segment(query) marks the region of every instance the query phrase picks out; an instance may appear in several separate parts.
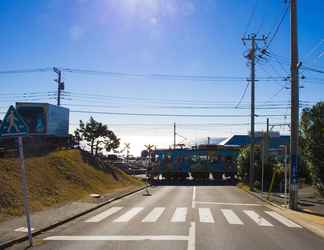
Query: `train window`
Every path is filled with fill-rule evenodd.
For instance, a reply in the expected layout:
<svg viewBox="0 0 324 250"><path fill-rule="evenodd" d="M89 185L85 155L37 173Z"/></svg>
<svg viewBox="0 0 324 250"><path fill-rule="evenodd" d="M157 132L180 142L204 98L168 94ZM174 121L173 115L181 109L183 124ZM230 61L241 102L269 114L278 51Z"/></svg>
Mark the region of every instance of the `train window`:
<svg viewBox="0 0 324 250"><path fill-rule="evenodd" d="M199 158L202 160L207 160L207 155L201 155Z"/></svg>

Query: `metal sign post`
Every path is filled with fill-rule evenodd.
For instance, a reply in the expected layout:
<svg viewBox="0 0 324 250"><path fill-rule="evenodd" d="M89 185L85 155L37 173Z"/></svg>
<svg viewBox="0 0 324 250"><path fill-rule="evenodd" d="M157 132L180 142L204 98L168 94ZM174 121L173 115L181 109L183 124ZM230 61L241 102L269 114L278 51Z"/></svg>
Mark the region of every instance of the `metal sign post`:
<svg viewBox="0 0 324 250"><path fill-rule="evenodd" d="M21 168L21 176L22 186L23 200L24 210L26 217L27 226L28 232L28 237L30 246L34 245L33 244L32 239L31 223L29 209L28 191L27 180L24 157L23 146L23 140L22 136L27 135L28 133L28 127L24 121L13 106L10 106L4 118L0 128L0 135L3 137L18 137L18 146L19 156Z"/></svg>
<svg viewBox="0 0 324 250"><path fill-rule="evenodd" d="M26 217L27 226L28 232L28 237L30 245L31 246L33 245L32 240L31 222L30 218L29 205L28 191L27 178L25 166L24 156L23 147L23 141L21 136L19 136L18 139L18 144L19 154L21 169L21 178L22 184L23 200L24 210Z"/></svg>

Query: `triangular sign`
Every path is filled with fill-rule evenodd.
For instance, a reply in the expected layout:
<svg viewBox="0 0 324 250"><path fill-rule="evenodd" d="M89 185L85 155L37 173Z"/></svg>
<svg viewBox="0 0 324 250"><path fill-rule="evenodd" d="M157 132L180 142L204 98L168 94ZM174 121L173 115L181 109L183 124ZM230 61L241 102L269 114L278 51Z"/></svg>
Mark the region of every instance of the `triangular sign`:
<svg viewBox="0 0 324 250"><path fill-rule="evenodd" d="M1 124L0 131L0 135L3 136L15 136L26 135L28 132L28 127L22 118L18 113L14 107L15 106L10 106Z"/></svg>

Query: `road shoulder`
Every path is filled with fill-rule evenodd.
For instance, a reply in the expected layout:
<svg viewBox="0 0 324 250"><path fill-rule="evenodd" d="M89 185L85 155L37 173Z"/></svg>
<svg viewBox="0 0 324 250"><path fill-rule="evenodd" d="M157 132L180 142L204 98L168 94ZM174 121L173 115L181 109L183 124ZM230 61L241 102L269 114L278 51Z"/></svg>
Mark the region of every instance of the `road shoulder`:
<svg viewBox="0 0 324 250"><path fill-rule="evenodd" d="M241 190L246 192L251 195L261 200L267 204L265 206L277 212L291 220L307 229L317 235L323 238L324 238L324 217L316 215L306 213L299 211L295 211L278 205L272 202L267 200L259 195L258 193L252 192L244 188L240 188Z"/></svg>
<svg viewBox="0 0 324 250"><path fill-rule="evenodd" d="M56 227L64 224L77 218L93 211L114 201L143 190L146 187L134 187L118 191L111 193L105 197L106 199L102 200L98 203L99 202L89 202L89 200L77 202L72 202L65 205L59 208L51 208L45 211L38 212L32 215L32 220L33 236L38 235L48 230L52 229ZM0 224L0 249L2 249L24 241L28 239L25 232L14 231L25 227L25 218L23 215L22 217L11 219L13 220L6 221Z"/></svg>

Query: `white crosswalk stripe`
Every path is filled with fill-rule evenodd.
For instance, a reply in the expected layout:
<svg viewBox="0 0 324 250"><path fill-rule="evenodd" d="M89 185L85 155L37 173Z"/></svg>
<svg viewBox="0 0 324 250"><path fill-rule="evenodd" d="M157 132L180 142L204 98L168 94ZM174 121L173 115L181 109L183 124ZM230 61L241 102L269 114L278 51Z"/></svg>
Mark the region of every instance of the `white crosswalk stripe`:
<svg viewBox="0 0 324 250"><path fill-rule="evenodd" d="M143 222L156 222L163 213L165 209L164 207L157 207L153 209L142 221Z"/></svg>
<svg viewBox="0 0 324 250"><path fill-rule="evenodd" d="M176 209L171 219L171 222L185 222L186 220L187 212L187 208L185 207L179 207L181 208L176 208Z"/></svg>
<svg viewBox="0 0 324 250"><path fill-rule="evenodd" d="M152 210L149 210L144 213L144 207L136 207L130 208L123 213L120 212L124 209L124 207L111 207L106 210L86 220L85 222L90 223L96 223L100 222L113 215L120 213L117 218L112 221L119 223L123 222L127 222L136 217L136 216L140 216L143 223L155 223L161 220L166 219L165 211L168 209L165 207L153 207ZM228 224L233 225L242 225L246 224L241 220L242 216L230 209L220 209L221 212L225 219ZM277 221L283 225L290 228L301 228L303 227L281 215L273 211L262 211L267 215L271 217L272 219ZM259 226L269 227L273 227L274 225L253 210L242 210L245 215L253 221ZM186 222L188 213L188 207L177 207L173 212L170 222L175 223ZM204 223L213 224L216 222L213 214L211 208L198 208L199 222ZM139 214L143 211L143 217Z"/></svg>
<svg viewBox="0 0 324 250"><path fill-rule="evenodd" d="M200 222L205 223L215 223L213 216L211 212L210 208L199 208L199 214Z"/></svg>
<svg viewBox="0 0 324 250"><path fill-rule="evenodd" d="M85 221L86 222L99 222L112 215L116 213L122 209L124 207L112 207L107 210Z"/></svg>
<svg viewBox="0 0 324 250"><path fill-rule="evenodd" d="M242 225L244 224L238 216L230 209L221 209L221 211L223 214L225 218L229 224Z"/></svg>
<svg viewBox="0 0 324 250"><path fill-rule="evenodd" d="M274 227L273 226L270 222L269 222L263 218L254 211L250 210L244 210L244 213L248 216L256 223L260 226Z"/></svg>
<svg viewBox="0 0 324 250"><path fill-rule="evenodd" d="M282 216L279 214L273 211L265 211L265 213L269 215L286 226L288 227L295 228L302 228L301 226L291 221L283 216Z"/></svg>
<svg viewBox="0 0 324 250"><path fill-rule="evenodd" d="M124 214L119 217L118 218L113 221L115 222L127 222L133 218L145 208L142 207L135 207L131 209Z"/></svg>

